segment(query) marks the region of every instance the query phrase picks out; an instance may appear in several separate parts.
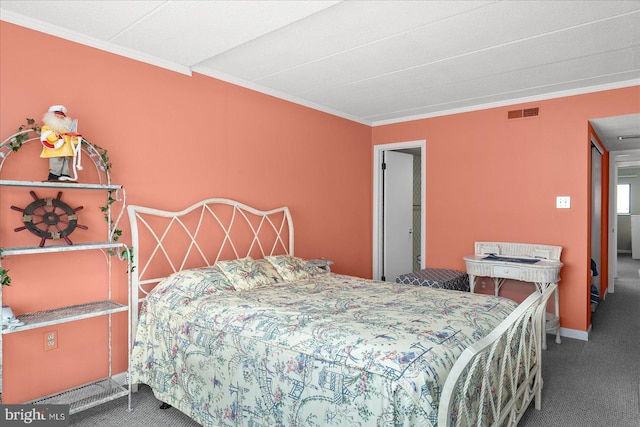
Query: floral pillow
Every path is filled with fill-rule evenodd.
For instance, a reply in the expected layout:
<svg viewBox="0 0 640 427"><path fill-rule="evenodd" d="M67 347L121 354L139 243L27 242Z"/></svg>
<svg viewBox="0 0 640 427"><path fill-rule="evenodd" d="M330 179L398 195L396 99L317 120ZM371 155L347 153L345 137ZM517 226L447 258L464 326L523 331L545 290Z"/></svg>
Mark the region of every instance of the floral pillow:
<svg viewBox="0 0 640 427"><path fill-rule="evenodd" d="M323 273L324 271L308 263L303 259L288 255L280 255L276 256L269 256L265 257L275 268L285 282L311 278L319 274Z"/></svg>
<svg viewBox="0 0 640 427"><path fill-rule="evenodd" d="M193 297L224 291L234 290L234 288L219 268L215 267L200 267L202 268L187 269L172 274L160 282L153 290L154 293L166 293L175 290L180 291L184 296Z"/></svg>
<svg viewBox="0 0 640 427"><path fill-rule="evenodd" d="M273 283L269 277L262 272L254 260L250 257L245 258L225 261L219 261L215 264L223 273L235 288L237 290L247 290L261 286L264 286Z"/></svg>
<svg viewBox="0 0 640 427"><path fill-rule="evenodd" d="M282 277L271 263L265 259L258 259L254 261L258 267L258 269L270 279L272 283L279 283L283 281Z"/></svg>
<svg viewBox="0 0 640 427"><path fill-rule="evenodd" d="M231 291L235 290L233 286L221 270L216 266L211 266L207 267L202 267L194 269L192 271L204 279L200 286L195 286L194 292L203 293L203 294L216 292L217 291Z"/></svg>

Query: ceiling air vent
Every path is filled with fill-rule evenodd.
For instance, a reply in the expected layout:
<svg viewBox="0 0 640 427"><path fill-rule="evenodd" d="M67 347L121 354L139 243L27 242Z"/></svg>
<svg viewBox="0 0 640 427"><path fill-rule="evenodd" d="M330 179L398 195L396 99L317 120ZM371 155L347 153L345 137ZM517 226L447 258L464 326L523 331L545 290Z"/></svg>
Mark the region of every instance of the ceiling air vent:
<svg viewBox="0 0 640 427"><path fill-rule="evenodd" d="M513 119L527 117L531 117L538 116L539 112L539 107L533 107L535 108L530 108L518 110L514 110L508 111L508 119Z"/></svg>

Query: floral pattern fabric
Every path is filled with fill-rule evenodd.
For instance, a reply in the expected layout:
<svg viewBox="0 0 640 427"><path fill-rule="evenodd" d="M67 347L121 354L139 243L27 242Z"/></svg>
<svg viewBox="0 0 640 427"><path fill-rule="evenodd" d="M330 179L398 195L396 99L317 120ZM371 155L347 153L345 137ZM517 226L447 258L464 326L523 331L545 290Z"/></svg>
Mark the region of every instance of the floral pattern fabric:
<svg viewBox="0 0 640 427"><path fill-rule="evenodd" d="M371 426L382 425L405 426L434 426L437 422L438 398L450 368L463 350L486 335L515 309L518 304L506 298L373 281L333 274L324 274L308 279L254 288L249 292L219 290L195 294L183 291L193 287L180 281L191 280L192 272L174 274L152 290L142 309L132 351L131 381L149 384L157 398L174 406L204 426Z"/></svg>
<svg viewBox="0 0 640 427"><path fill-rule="evenodd" d="M154 292L160 294L169 293L172 295L181 295L185 297L189 296L194 298L225 291L235 291L235 288L219 268L215 266L210 266L182 271L174 274L165 280L155 288Z"/></svg>
<svg viewBox="0 0 640 427"><path fill-rule="evenodd" d="M279 255L275 256L268 256L264 258L271 263L285 281L294 281L302 279L307 279L315 276L315 275L324 273L324 271L300 258L288 255Z"/></svg>
<svg viewBox="0 0 640 427"><path fill-rule="evenodd" d="M271 279L261 271L261 270L254 260L250 257L245 258L225 261L219 261L215 264L225 275L237 290L247 290L273 283Z"/></svg>
<svg viewBox="0 0 640 427"><path fill-rule="evenodd" d="M271 283L279 283L283 281L283 279L273 265L265 259L256 259L255 262L259 270L265 275L271 279Z"/></svg>

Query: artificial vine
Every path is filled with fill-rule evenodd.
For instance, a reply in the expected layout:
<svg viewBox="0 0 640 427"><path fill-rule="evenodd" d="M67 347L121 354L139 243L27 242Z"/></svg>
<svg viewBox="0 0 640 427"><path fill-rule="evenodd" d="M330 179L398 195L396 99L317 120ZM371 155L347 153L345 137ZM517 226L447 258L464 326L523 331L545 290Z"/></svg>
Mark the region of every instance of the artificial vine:
<svg viewBox="0 0 640 427"><path fill-rule="evenodd" d="M4 269L0 269L0 285L5 286L10 286L11 282L11 278L8 275L8 270ZM3 252L2 248L0 248L0 259L2 259L2 252Z"/></svg>
<svg viewBox="0 0 640 427"><path fill-rule="evenodd" d="M26 124L21 125L17 130L19 134L14 137L8 144L12 151L17 152L28 139L29 139L28 132L24 133L19 133L23 131L23 130L30 129L34 131L38 134L40 134L41 128L36 124L35 120L30 118L26 118Z"/></svg>
<svg viewBox="0 0 640 427"><path fill-rule="evenodd" d="M110 218L109 213L109 209L112 204L117 200L112 197L115 190L109 190L108 193L107 204L100 208L104 215L104 219L108 222L110 229L113 225L114 221ZM122 231L118 229L114 229L112 235L112 241L118 241L118 240L122 233Z"/></svg>
<svg viewBox="0 0 640 427"><path fill-rule="evenodd" d="M13 152L17 152L29 138L29 132L22 132L26 130L32 130L37 134L41 134L41 127L37 125L36 121L31 118L25 118L26 122L17 128L18 134L12 138L7 145L10 147ZM112 204L117 201L113 196L116 190L109 190L106 205L99 208L104 213L104 217L108 224L111 231L111 238L114 242L118 241L122 234L122 230L113 227L115 222L110 218L109 211ZM101 168L105 173L109 172L111 165L107 150L95 144L89 142L83 137L80 143L93 147L101 158L103 167ZM8 275L8 270L0 269L0 284L3 286L10 286L11 279ZM129 258L130 265L133 272L133 249L129 247L129 250L124 250L119 255L121 259ZM116 255L114 252L110 251L110 255ZM0 256L2 253L2 248L0 248ZM130 254L126 256L127 251Z"/></svg>
<svg viewBox="0 0 640 427"><path fill-rule="evenodd" d="M134 251L133 247L129 247L128 249L123 249L120 254L119 258L123 260L126 258L130 266L130 268L129 272L134 272L135 268L134 261Z"/></svg>

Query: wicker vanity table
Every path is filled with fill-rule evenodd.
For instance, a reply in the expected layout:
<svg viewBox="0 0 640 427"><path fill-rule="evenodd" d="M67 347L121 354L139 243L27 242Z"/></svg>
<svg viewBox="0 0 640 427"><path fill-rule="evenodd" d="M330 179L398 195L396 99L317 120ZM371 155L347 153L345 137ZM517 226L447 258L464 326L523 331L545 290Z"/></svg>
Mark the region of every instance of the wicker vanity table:
<svg viewBox="0 0 640 427"><path fill-rule="evenodd" d="M475 255L463 256L469 278L470 292L474 292L476 277L491 277L494 282L495 295L497 296L501 287L507 279L534 283L538 291L543 292L552 283L558 283L560 279L560 270L563 265L560 259L562 247L545 245L499 242L475 242ZM555 300L555 314L545 313L545 331L556 331L556 343L560 344L559 301L557 287L554 294ZM546 333L543 333L543 349L546 349Z"/></svg>

